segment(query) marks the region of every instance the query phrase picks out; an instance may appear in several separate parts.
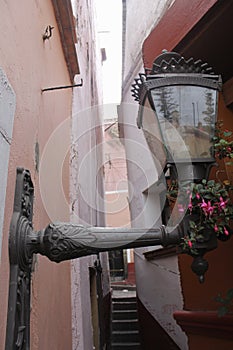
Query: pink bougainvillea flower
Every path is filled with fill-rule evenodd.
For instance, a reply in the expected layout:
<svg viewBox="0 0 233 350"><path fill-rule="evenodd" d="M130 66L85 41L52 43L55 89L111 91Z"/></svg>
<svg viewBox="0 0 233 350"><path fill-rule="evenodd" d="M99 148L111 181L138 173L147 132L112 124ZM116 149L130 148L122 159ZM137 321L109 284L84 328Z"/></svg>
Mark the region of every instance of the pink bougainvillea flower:
<svg viewBox="0 0 233 350"><path fill-rule="evenodd" d="M205 210L207 207L208 206L204 199L202 199L202 203L200 205L203 210Z"/></svg>
<svg viewBox="0 0 233 350"><path fill-rule="evenodd" d="M191 241L189 239L188 241L188 245L191 249L193 245Z"/></svg>
<svg viewBox="0 0 233 350"><path fill-rule="evenodd" d="M225 226L224 227L224 231L225 235L229 236L227 235L229 235L229 231L227 230Z"/></svg>
<svg viewBox="0 0 233 350"><path fill-rule="evenodd" d="M214 229L215 232L218 232L218 228L217 224L215 224Z"/></svg>
<svg viewBox="0 0 233 350"><path fill-rule="evenodd" d="M212 215L213 211L214 211L214 207L212 206L210 201L209 200L207 204L204 199L202 199L202 203L200 205L206 216L207 214Z"/></svg>
<svg viewBox="0 0 233 350"><path fill-rule="evenodd" d="M198 193L197 192L196 197L199 201L200 197L200 194Z"/></svg>
<svg viewBox="0 0 233 350"><path fill-rule="evenodd" d="M212 214L214 210L214 206L212 206L210 201L208 201L207 208L207 212L209 215L213 215Z"/></svg>
<svg viewBox="0 0 233 350"><path fill-rule="evenodd" d="M219 205L220 209L225 209L227 201L224 201L222 197L220 197L220 201Z"/></svg>

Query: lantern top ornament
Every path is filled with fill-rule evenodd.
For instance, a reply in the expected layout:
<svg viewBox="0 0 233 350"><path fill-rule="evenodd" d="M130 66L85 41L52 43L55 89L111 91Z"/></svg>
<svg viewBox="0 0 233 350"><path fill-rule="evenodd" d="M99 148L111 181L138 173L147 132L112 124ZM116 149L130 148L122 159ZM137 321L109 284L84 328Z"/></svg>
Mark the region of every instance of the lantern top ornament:
<svg viewBox="0 0 233 350"><path fill-rule="evenodd" d="M139 78L136 78L134 84L132 84L132 95L136 101L142 104L146 91L151 90L151 88L155 88L163 86L174 85L195 85L204 86L208 85L209 87L217 90L221 90L222 82L220 76L215 74L212 67L207 63L205 63L201 60L194 60L194 58L189 58L187 60L178 53L174 52L168 52L167 50L163 50L162 53L154 61L151 69L145 67L145 73L139 73ZM156 79L157 83L153 85L152 80ZM165 80L163 79L170 76L170 79ZM173 76L178 76L175 80ZM210 80L207 84L207 79Z"/></svg>

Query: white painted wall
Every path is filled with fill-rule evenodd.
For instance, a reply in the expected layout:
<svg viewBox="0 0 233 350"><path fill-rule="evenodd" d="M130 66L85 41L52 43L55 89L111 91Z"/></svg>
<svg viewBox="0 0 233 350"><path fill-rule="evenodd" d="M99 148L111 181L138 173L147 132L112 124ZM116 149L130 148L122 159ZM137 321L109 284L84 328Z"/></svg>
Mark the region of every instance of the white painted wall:
<svg viewBox="0 0 233 350"><path fill-rule="evenodd" d="M102 148L101 144L102 138L102 69L101 64L100 49L98 45L96 21L95 0L85 0L77 1L73 0L73 5L77 26L77 52L80 70L80 75L76 76L76 84L83 78L83 87L74 89L73 102L72 125L72 141L70 159L70 166L71 186L70 190L71 204L71 220L86 225L101 226L105 226L104 213L103 188L103 167ZM93 266L97 256L92 256L73 260L72 265L71 277L72 283L72 316L73 350L93 350L91 311L90 295L89 266ZM108 260L104 252L101 256L101 261L103 269L103 292L104 296L109 292L108 267Z"/></svg>
<svg viewBox="0 0 233 350"><path fill-rule="evenodd" d="M166 331L179 347L183 350L188 350L187 338L185 334L177 324L173 316L174 311L183 309L183 301L180 280L180 276L178 264L178 260L176 255L164 258L159 258L148 261L145 257L143 253L153 250L158 249L163 247L160 246L156 247L150 247L140 248L135 250L136 281L137 285L137 294L144 306ZM158 201L159 189L156 185L149 187L147 192L143 194L144 204L145 208L144 215L146 228L154 225L155 214L160 212L160 205Z"/></svg>
<svg viewBox="0 0 233 350"><path fill-rule="evenodd" d="M127 10L127 23L125 40L125 44L127 48L124 55L124 63L123 61L124 71L123 80L132 73L132 69L134 65L138 63L141 58L141 52L142 44L144 40L159 21L163 14L169 7L173 2L173 0L150 0L144 1L126 0Z"/></svg>
<svg viewBox="0 0 233 350"><path fill-rule="evenodd" d="M151 227L160 221L160 208L158 192L155 185L158 178L158 173L144 138L142 131L137 128L136 123L138 108L138 103L134 102L131 93L131 86L139 72L144 72L141 54L142 45L147 36L173 1L160 1L148 0L145 7L145 2L130 0L126 0L126 15L125 52L123 52L123 79L121 112L119 114L119 122L122 123L121 132L125 140L126 153L129 183L129 191L130 209L133 227ZM180 280L177 257L175 256L148 261L144 257L143 253L156 248L146 248L135 249L135 266L137 286L137 295L145 307L167 332L182 350L188 350L186 334L182 331L173 318L173 312L183 308L183 298L181 292Z"/></svg>
<svg viewBox="0 0 233 350"><path fill-rule="evenodd" d="M10 149L11 142L13 129L15 109L16 105L16 99L15 94L2 68L0 68L0 156L0 177L1 181L0 190L0 260L1 258L2 239L3 231L4 215L5 203L6 191L8 172L8 168Z"/></svg>
<svg viewBox="0 0 233 350"><path fill-rule="evenodd" d="M177 324L173 316L174 311L183 309L183 303L181 298L177 297L181 292L181 289L179 281L179 270L176 256L148 261L144 258L142 250L136 250L135 253L136 275L137 293L140 300L151 314L159 323L182 350L188 350L187 338L185 334Z"/></svg>

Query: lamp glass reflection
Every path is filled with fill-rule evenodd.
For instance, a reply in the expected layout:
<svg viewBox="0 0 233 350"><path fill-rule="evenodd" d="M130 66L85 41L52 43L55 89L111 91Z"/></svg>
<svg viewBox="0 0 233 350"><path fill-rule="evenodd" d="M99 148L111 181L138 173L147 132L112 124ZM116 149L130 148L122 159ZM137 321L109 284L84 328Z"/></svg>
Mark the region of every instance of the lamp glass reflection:
<svg viewBox="0 0 233 350"><path fill-rule="evenodd" d="M139 113L140 117L142 120L142 126L143 132L154 161L157 168L157 162L159 162L161 170L162 168L163 170L166 164L166 155L165 151L164 142L161 133L158 119L155 116L154 110L151 107L151 105L147 96L144 102L144 106L140 106Z"/></svg>
<svg viewBox="0 0 233 350"><path fill-rule="evenodd" d="M167 86L157 89L151 90L151 96L153 101L155 113L158 119L161 131L167 151L167 158L185 160L187 151L192 159L205 159L212 158L211 149L215 126L217 95L217 91L203 87L197 86L190 86ZM183 146L180 140L182 138L184 142Z"/></svg>

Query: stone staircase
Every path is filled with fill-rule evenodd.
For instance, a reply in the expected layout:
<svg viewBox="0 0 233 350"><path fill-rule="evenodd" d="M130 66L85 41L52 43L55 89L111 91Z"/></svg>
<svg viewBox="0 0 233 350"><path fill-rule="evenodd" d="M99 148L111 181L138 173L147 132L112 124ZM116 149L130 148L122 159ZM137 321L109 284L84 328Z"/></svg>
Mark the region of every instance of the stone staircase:
<svg viewBox="0 0 233 350"><path fill-rule="evenodd" d="M112 304L112 350L137 350L141 349L139 337L138 320L137 307L136 296L130 296L121 297L123 296L114 297L113 293Z"/></svg>

